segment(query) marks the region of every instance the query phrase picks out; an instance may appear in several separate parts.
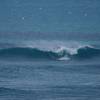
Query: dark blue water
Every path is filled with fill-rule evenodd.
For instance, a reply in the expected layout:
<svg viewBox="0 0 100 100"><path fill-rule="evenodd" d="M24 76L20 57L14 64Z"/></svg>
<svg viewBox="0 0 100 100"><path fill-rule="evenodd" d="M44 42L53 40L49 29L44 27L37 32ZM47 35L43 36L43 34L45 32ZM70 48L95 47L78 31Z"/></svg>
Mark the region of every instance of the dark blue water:
<svg viewBox="0 0 100 100"><path fill-rule="evenodd" d="M85 39L81 40L76 36L73 40L72 36L70 36L71 39L69 40L61 34L62 38L61 40L59 36L54 38L49 34L50 35L47 39L47 36L43 34L41 35L32 33L28 35L28 33L26 34L22 34L18 33L18 34L13 33L13 35L9 33L10 34L0 34L1 35L0 40L0 100L100 100L100 46L99 42L98 37L92 37L92 35L90 35L91 39L83 38ZM36 38L38 35L40 36L44 35L45 39L40 37ZM69 36L67 33L65 34ZM54 34L55 35L58 33Z"/></svg>

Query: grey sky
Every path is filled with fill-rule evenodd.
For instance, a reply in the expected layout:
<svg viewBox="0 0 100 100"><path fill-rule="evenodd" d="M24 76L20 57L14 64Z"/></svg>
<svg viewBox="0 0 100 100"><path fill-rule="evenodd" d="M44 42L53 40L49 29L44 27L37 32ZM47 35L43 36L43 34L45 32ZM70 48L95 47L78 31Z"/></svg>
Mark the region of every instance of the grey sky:
<svg viewBox="0 0 100 100"><path fill-rule="evenodd" d="M91 33L96 32L100 32L100 0L0 0L0 13L1 11L0 18L0 32L83 32L81 33L87 32Z"/></svg>

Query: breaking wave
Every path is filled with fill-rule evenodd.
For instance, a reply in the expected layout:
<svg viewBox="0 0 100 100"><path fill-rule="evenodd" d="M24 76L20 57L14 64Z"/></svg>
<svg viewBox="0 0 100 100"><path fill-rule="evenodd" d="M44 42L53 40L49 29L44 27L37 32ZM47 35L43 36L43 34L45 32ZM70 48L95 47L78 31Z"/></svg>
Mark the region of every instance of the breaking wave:
<svg viewBox="0 0 100 100"><path fill-rule="evenodd" d="M26 58L30 59L28 58L35 59L41 59L56 60L64 60L79 59L87 59L95 57L100 56L100 49L95 48L90 46L82 46L78 48L70 48L64 47L60 46L62 47L56 47L55 49L51 50L44 50L39 48L27 47L16 47L4 48L0 49L0 58L10 58L12 57L17 58L17 57L22 58Z"/></svg>

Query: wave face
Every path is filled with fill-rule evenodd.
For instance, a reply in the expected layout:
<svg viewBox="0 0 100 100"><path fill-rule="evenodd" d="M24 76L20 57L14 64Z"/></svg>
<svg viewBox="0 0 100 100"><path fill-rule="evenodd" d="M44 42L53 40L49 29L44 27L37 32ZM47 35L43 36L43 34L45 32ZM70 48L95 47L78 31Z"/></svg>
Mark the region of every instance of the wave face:
<svg viewBox="0 0 100 100"><path fill-rule="evenodd" d="M87 59L95 57L100 57L100 49L98 49L88 46L84 46L79 48L74 49L70 48L69 50L69 48L61 47L57 47L55 51L55 49L53 50L43 50L38 48L26 47L16 47L6 48L0 49L0 57L3 58L18 58L16 57L21 58L40 59L56 60L62 60L77 59Z"/></svg>
<svg viewBox="0 0 100 100"><path fill-rule="evenodd" d="M79 59L87 59L96 57L100 57L100 49L89 47L87 46L83 48L79 48L77 51L77 54L75 54L71 55L72 58Z"/></svg>
<svg viewBox="0 0 100 100"><path fill-rule="evenodd" d="M63 51L63 53L56 53L52 51L46 51L40 50L36 48L30 48L26 47L28 48L22 47L16 47L12 48L8 48L2 49L0 51L0 57L24 57L28 58L41 59L57 59L63 57L65 55Z"/></svg>

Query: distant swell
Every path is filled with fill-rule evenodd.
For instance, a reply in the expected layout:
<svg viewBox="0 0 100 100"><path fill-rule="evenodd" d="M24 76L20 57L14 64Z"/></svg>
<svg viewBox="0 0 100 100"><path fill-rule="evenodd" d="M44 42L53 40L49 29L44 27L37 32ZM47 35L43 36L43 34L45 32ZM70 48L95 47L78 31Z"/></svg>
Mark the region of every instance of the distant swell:
<svg viewBox="0 0 100 100"><path fill-rule="evenodd" d="M58 52L46 50L41 50L37 48L21 47L8 48L0 49L0 58L18 58L16 57L21 58L25 59L23 58L38 59L44 59L59 60L63 60L63 58L66 59L64 58L75 59L87 59L100 56L100 49L98 49L86 46L87 47L82 47L77 49L77 53L73 54L72 54L68 51L65 49L63 49Z"/></svg>

